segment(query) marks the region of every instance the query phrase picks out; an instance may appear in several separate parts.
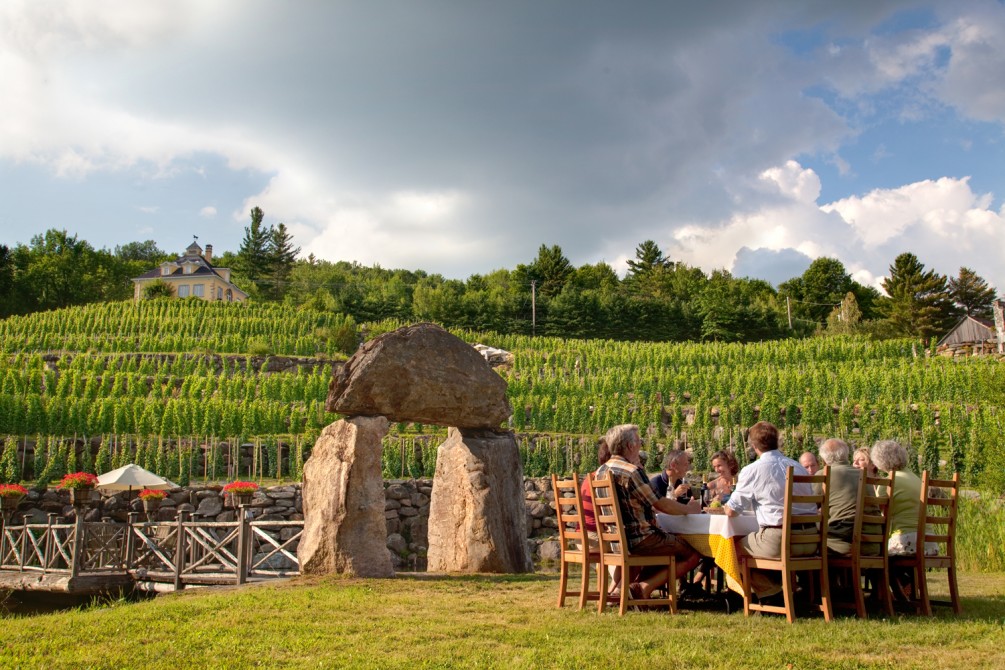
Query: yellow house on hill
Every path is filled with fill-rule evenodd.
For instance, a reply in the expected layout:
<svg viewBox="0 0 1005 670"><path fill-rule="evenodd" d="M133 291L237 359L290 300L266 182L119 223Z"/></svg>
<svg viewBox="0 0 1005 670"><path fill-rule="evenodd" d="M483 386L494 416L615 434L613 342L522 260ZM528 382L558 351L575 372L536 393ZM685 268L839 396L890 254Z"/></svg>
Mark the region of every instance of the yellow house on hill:
<svg viewBox="0 0 1005 670"><path fill-rule="evenodd" d="M212 267L212 245L207 245L205 251L194 241L185 251L184 255L173 261L166 261L158 267L134 279L134 300L141 300L145 288L153 282L162 281L171 287L175 296L179 298L197 297L210 301L216 300L241 302L248 298L247 294L230 282L231 269Z"/></svg>

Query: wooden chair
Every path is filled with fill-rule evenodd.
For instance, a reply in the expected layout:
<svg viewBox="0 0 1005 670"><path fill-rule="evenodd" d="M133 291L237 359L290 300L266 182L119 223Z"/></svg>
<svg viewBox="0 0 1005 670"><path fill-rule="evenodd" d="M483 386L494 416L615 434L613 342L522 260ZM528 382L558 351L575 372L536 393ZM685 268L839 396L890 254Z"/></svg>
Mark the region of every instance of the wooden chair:
<svg viewBox="0 0 1005 670"><path fill-rule="evenodd" d="M793 574L797 572L817 572L819 576L820 604L815 606L823 612L826 621L832 621L832 608L829 590L826 533L828 518L828 490L830 474L829 467L825 467L822 475L796 475L791 465L787 470L786 480L785 505L782 528L781 558L755 557L741 554L740 559L744 594L744 612L747 617L753 611L759 611L785 614L788 622L792 623L795 618L795 611ZM784 607L753 602L750 580L752 569L780 571L782 576ZM809 495L794 495L793 485L799 483L812 485L819 484L820 492ZM814 514L794 514L792 506L796 503L806 503L818 506ZM793 556L794 547L815 545L815 554L811 556ZM794 533L794 527L801 528L809 524L816 524L816 533ZM815 598L811 585L811 599Z"/></svg>
<svg viewBox="0 0 1005 670"><path fill-rule="evenodd" d="M850 554L846 556L832 554L828 557L829 569L848 569L854 598L851 603L835 602L836 606L854 608L859 618L867 618L863 585L865 577L864 570L872 571L870 577L873 581L873 594L881 598L884 609L888 615L893 616L887 543L891 522L890 508L895 472L890 473L890 477L869 477L863 472L859 482L858 497ZM874 543L879 545L879 555L863 555L860 550L863 543L867 544ZM863 527L877 528L879 532L869 533L863 532ZM874 580L879 576L879 584Z"/></svg>
<svg viewBox="0 0 1005 670"><path fill-rule="evenodd" d="M616 488L607 477L597 478L592 472L588 477L600 541L600 592L607 593L608 567L620 568L621 576L619 615L624 615L628 606L649 607L668 606L672 613L677 613L676 560L674 556L652 556L634 555L629 552ZM668 570L668 598L633 599L629 587L632 567L665 566ZM606 603L606 597L598 601L598 612L603 613Z"/></svg>
<svg viewBox="0 0 1005 670"><path fill-rule="evenodd" d="M909 569L914 573L909 602L919 613L932 616L932 605L951 606L955 614L962 613L957 582L955 542L959 486L959 474L955 472L951 481L930 478L926 470L922 476L922 484L919 503L919 518L916 543L917 551L915 555L889 557L891 571ZM930 600L927 579L928 569L946 569L950 596L948 601ZM925 556L926 543L935 543L939 546L938 555Z"/></svg>
<svg viewBox="0 0 1005 670"><path fill-rule="evenodd" d="M555 498L554 502L558 523L561 560L558 607L563 607L566 597L578 595L579 609L584 609L587 601L600 599L601 590L589 591L591 571L595 565L598 573L597 582L600 583L600 550L590 551L583 510L583 503L580 486L581 482L575 472L570 479L559 479L556 475L552 474L552 486ZM570 564L579 564L581 569L581 582L578 590L568 590Z"/></svg>

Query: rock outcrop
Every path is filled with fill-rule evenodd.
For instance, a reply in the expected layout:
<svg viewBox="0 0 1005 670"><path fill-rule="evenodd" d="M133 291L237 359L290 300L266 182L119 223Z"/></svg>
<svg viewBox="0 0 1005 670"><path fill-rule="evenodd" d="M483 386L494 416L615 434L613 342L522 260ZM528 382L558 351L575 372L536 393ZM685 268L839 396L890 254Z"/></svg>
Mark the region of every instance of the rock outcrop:
<svg viewBox="0 0 1005 670"><path fill-rule="evenodd" d="M511 416L512 410L506 395L506 383L474 348L434 324L423 323L398 329L367 342L333 375L326 404L328 410L348 416L383 416L394 422L408 421L443 426L496 429Z"/></svg>
<svg viewBox="0 0 1005 670"><path fill-rule="evenodd" d="M344 573L364 577L391 577L394 573L386 544L385 501L381 471L381 441L388 428L388 421L382 417L353 417L327 426L319 437L310 458L305 464L302 491L305 526L298 550L302 574Z"/></svg>
<svg viewBox="0 0 1005 670"><path fill-rule="evenodd" d="M533 567L527 546L527 514L519 449L512 433L450 429L446 442L439 446L428 523L428 570L439 572L467 572L514 573L531 572Z"/></svg>

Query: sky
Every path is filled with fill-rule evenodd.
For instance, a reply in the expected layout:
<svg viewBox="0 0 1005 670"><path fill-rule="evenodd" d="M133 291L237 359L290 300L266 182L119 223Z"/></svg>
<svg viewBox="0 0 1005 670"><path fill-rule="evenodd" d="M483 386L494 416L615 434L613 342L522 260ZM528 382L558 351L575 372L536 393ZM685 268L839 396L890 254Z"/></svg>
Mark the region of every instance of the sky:
<svg viewBox="0 0 1005 670"><path fill-rule="evenodd" d="M65 229L98 248L151 239L167 252L180 253L197 235L200 244L237 252L254 205L264 209L266 225L287 224L304 256L431 272L458 279L534 261L539 245L558 245L575 266L605 261L622 274L640 242L651 238L676 262L779 282L800 275L815 257L837 257L858 282L876 286L898 254L910 250L929 268L953 277L965 265L1005 292L1005 3L997 0L914 1L712 0L703 3L590 0L331 0L173 0L3 0L0 11L0 244L26 243L49 228Z"/></svg>

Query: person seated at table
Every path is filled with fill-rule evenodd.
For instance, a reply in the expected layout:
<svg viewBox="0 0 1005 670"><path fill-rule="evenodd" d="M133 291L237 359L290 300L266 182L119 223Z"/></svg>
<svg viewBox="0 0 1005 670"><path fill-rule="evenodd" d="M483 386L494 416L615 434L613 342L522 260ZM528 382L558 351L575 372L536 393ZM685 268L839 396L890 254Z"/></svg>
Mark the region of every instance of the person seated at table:
<svg viewBox="0 0 1005 670"><path fill-rule="evenodd" d="M748 430L748 443L759 457L740 471L737 484L724 508L724 513L731 517L739 516L745 508L754 510L759 526L759 530L741 538L738 543L738 550L747 555L768 558L781 557L782 525L784 515L787 468L792 466L796 475L808 474L802 465L778 451L778 430L773 424L761 421L755 424ZM772 576L778 574L755 570L751 576L751 588L758 598L770 597L781 591L781 582ZM792 503L793 514L816 515L816 506L810 503ZM793 548L792 556L813 555L817 547L812 544L795 544ZM794 533L811 534L816 532L816 524L793 525ZM809 484L797 483L793 485L794 495L813 495Z"/></svg>
<svg viewBox="0 0 1005 670"><path fill-rule="evenodd" d="M733 482L739 470L738 462L730 452L722 450L713 454L711 461L712 467L718 476L709 482L707 486L707 504L716 501L723 504L728 500L733 489ZM703 557L692 579L692 584L701 584L704 580L706 575L711 573L715 566L714 558L708 557Z"/></svg>
<svg viewBox="0 0 1005 670"><path fill-rule="evenodd" d="M597 478L608 476L617 492L629 551L639 555L672 555L677 557L677 575L669 576L667 570L656 566L642 568L629 587L634 598L648 598L654 590L668 583L669 577L681 578L697 565L700 555L682 539L661 529L656 522L655 514L656 510L669 514L700 513L700 503L695 499L684 505L672 499L657 497L643 471L636 463L642 444L637 425L625 424L611 428L605 436L611 455L610 459L597 470Z"/></svg>
<svg viewBox="0 0 1005 670"><path fill-rule="evenodd" d="M803 466L806 471L809 475L815 475L820 468L819 462L816 455L809 451L805 451L799 458L799 464Z"/></svg>
<svg viewBox="0 0 1005 670"><path fill-rule="evenodd" d="M721 450L712 455L711 461L712 469L718 476L709 482L707 487L709 503L716 499L723 504L728 500L733 489L733 484L739 471L739 466L735 457L729 451Z"/></svg>
<svg viewBox="0 0 1005 670"><path fill-rule="evenodd" d="M599 551L599 537L597 532L595 514L588 479L584 478L582 482L580 491L582 500L582 507L589 550L593 552ZM604 437L601 437L598 442L598 464L603 465L609 460L611 453Z"/></svg>
<svg viewBox="0 0 1005 670"><path fill-rule="evenodd" d="M890 507L891 518L888 551L891 556L917 554L917 532L920 494L923 482L917 475L906 469L908 458L907 450L893 439L875 442L870 455L872 461L878 469L887 473L896 472ZM938 554L938 545L934 543L927 543L925 549L926 555Z"/></svg>
<svg viewBox="0 0 1005 670"><path fill-rule="evenodd" d="M852 461L853 467L864 471L866 476L873 477L878 476L878 470L871 460L869 447L860 447L854 451Z"/></svg>
<svg viewBox="0 0 1005 670"><path fill-rule="evenodd" d="M819 449L820 456L826 465L830 466L830 476L828 500L828 511L827 546L830 553L848 556L851 552L855 517L859 502L858 489L860 481L865 474L848 464L850 448L846 442L837 438L832 438L823 442ZM880 548L877 543L862 543L861 548L861 555L874 556L879 554ZM879 526L865 523L862 528L862 533L873 534L883 531ZM879 514L879 508L873 507L864 511L867 514Z"/></svg>
<svg viewBox="0 0 1005 670"><path fill-rule="evenodd" d="M684 482L684 478L690 468L690 458L685 450L671 449L664 458L662 471L649 479L650 485L657 497L672 497L682 504L687 504L691 497L691 487Z"/></svg>

